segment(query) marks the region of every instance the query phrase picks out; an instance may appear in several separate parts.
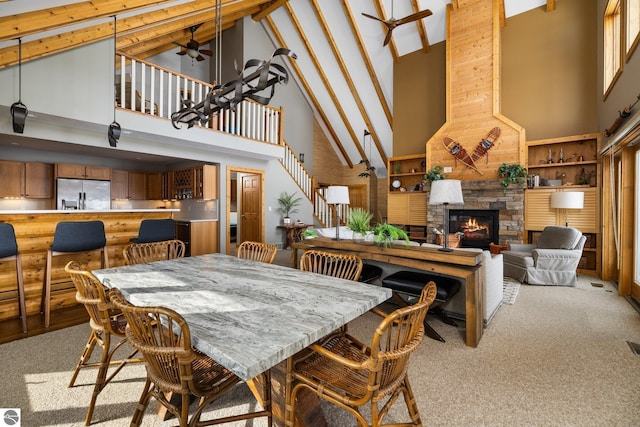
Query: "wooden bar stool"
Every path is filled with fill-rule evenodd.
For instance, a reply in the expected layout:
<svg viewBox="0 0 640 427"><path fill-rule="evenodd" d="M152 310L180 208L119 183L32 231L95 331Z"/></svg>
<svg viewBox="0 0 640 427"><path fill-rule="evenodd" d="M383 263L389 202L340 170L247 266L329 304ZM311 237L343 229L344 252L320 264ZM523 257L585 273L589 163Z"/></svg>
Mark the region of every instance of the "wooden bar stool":
<svg viewBox="0 0 640 427"><path fill-rule="evenodd" d="M0 223L0 262L9 261L15 261L16 265L16 276L19 307L19 314L22 320L23 332L27 334L27 317L24 290L24 285L20 254L18 250L17 242L14 229L12 225L7 223ZM0 299L5 299L3 294L10 294L10 292L2 292L0 295ZM8 299L11 295L6 295Z"/></svg>
<svg viewBox="0 0 640 427"><path fill-rule="evenodd" d="M82 253L100 252L101 256L101 268L108 268L108 256L106 248L106 237L103 221L79 221L77 222L61 222L56 225L52 246L47 252L47 257L44 275L44 283L42 295L41 311L45 316L45 328L48 328L50 323L51 299L52 258L56 256L67 255L74 253Z"/></svg>

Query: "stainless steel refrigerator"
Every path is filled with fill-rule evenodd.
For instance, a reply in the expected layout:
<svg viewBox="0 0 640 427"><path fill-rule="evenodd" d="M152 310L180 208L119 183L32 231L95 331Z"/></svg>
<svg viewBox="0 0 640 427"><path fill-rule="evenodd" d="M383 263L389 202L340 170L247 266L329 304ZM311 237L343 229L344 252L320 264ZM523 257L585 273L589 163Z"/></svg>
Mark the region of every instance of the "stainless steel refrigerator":
<svg viewBox="0 0 640 427"><path fill-rule="evenodd" d="M110 201L110 181L71 179L67 179L57 178L57 209L62 210L74 209L83 210L109 210L111 206Z"/></svg>

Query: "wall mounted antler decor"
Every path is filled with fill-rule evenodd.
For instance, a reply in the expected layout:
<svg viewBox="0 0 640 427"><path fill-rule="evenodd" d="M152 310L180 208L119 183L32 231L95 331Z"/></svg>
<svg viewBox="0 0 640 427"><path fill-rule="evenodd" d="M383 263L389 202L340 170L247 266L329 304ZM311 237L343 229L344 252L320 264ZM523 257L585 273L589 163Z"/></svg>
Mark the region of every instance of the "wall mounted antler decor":
<svg viewBox="0 0 640 427"><path fill-rule="evenodd" d="M486 160L488 163L488 152L495 144L500 135L501 132L499 127L495 127L489 131L486 138L482 139L476 146L471 154L459 143L450 137L443 137L443 143L444 145L457 162L459 160L467 167L474 170L481 175L484 175L479 169L475 163L480 159L486 156Z"/></svg>

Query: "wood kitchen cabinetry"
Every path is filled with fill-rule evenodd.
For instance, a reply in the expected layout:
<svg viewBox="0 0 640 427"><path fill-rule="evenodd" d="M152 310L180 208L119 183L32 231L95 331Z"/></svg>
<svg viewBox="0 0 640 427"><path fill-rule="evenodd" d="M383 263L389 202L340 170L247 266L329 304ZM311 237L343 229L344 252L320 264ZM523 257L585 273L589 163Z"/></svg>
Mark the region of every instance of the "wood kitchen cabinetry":
<svg viewBox="0 0 640 427"><path fill-rule="evenodd" d="M0 161L0 188L0 197L11 197L42 198L47 199L53 197L53 164L25 162L5 161Z"/></svg>
<svg viewBox="0 0 640 427"><path fill-rule="evenodd" d="M57 163L55 166L55 174L56 178L73 178L82 179L105 180L111 180L111 168L107 167L91 166Z"/></svg>
<svg viewBox="0 0 640 427"><path fill-rule="evenodd" d="M425 171L425 164L426 158L424 154L390 158L388 163L389 179L388 186L387 221L392 224L400 226L407 232L412 240L425 240L426 236L427 216L427 193L420 190Z"/></svg>
<svg viewBox="0 0 640 427"><path fill-rule="evenodd" d="M146 200L146 174L143 172L135 172L123 170L112 170L111 179L111 199Z"/></svg>
<svg viewBox="0 0 640 427"><path fill-rule="evenodd" d="M146 198L150 200L164 200L169 198L169 190L168 173L160 172L154 173L146 173Z"/></svg>
<svg viewBox="0 0 640 427"><path fill-rule="evenodd" d="M170 172L170 194L173 199L200 199L205 200L218 198L218 169L216 165L203 165L199 166Z"/></svg>
<svg viewBox="0 0 640 427"><path fill-rule="evenodd" d="M176 220L176 239L184 241L186 249L186 256L194 256L218 252L218 221L188 221Z"/></svg>
<svg viewBox="0 0 640 427"><path fill-rule="evenodd" d="M530 174L539 175L541 183L548 183L548 180L559 180L558 185L552 186L545 184L525 190L525 235L529 243L536 243L540 233L547 225L567 225L579 229L587 239L578 268L579 273L601 275L600 194L600 173L597 157L601 140L600 133L580 135L527 142L528 170ZM584 209L558 209L550 207L551 194L565 191L584 192Z"/></svg>

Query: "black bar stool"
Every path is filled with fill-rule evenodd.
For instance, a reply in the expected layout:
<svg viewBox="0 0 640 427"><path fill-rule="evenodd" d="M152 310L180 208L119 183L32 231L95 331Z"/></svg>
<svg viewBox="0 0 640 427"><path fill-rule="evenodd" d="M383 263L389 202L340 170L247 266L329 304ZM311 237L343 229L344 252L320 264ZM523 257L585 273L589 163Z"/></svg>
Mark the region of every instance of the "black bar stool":
<svg viewBox="0 0 640 427"><path fill-rule="evenodd" d="M14 229L12 225L7 223L0 223L0 262L9 261L15 261L16 265L17 287L19 306L19 316L22 318L23 332L27 334L27 318L23 277L20 254L18 250L17 242Z"/></svg>
<svg viewBox="0 0 640 427"><path fill-rule="evenodd" d="M68 255L71 253L89 252L100 252L101 256L101 268L108 268L108 256L106 248L106 238L104 225L102 221L79 221L77 222L61 222L56 225L53 242L47 253L41 309L45 316L45 328L49 328L50 320L52 260L53 256Z"/></svg>
<svg viewBox="0 0 640 427"><path fill-rule="evenodd" d="M142 220L140 226L137 239L136 237L129 240L133 243L151 243L161 241L172 240L176 239L174 219L148 219L146 220Z"/></svg>

